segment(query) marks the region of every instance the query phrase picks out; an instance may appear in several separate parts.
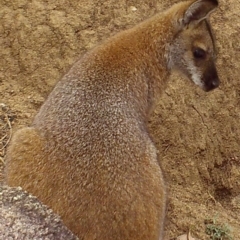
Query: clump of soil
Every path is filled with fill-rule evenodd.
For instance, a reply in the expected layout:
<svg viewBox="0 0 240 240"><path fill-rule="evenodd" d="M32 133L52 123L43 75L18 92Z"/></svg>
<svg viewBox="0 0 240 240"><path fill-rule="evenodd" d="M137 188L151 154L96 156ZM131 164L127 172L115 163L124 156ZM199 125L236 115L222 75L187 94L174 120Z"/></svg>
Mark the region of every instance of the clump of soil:
<svg viewBox="0 0 240 240"><path fill-rule="evenodd" d="M169 191L168 213L166 223L166 235L170 238L186 233L190 229L193 235L201 239L209 239L205 232L205 220L214 218L220 223L227 223L231 229L233 239L240 239L240 211L240 138L239 122L240 112L239 96L240 98L239 71L240 60L238 52L240 48L239 38L240 14L240 2L236 0L220 1L220 6L210 19L216 36L216 42L218 53L217 68L222 82L220 88L210 93L206 93L196 87L188 80L176 74L172 75L169 84L151 117L149 124L150 131L159 151L159 160L164 172ZM58 0L51 2L44 0L34 1L21 0L13 2L4 0L0 4L0 105L0 164L3 169L3 164L6 147L13 133L17 129L30 124L33 117L57 81L69 68L74 61L86 51L98 43L117 32L130 27L178 1L132 0L128 1L122 0L117 1L111 0L92 0L72 1Z"/></svg>

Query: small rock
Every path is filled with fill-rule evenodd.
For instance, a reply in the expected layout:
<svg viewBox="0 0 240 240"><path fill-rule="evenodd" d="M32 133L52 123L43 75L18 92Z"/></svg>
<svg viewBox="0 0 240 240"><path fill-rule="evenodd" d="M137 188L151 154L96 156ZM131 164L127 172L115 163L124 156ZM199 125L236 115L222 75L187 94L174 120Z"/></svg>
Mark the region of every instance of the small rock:
<svg viewBox="0 0 240 240"><path fill-rule="evenodd" d="M137 9L135 6L130 6L130 10L134 12L138 10Z"/></svg>

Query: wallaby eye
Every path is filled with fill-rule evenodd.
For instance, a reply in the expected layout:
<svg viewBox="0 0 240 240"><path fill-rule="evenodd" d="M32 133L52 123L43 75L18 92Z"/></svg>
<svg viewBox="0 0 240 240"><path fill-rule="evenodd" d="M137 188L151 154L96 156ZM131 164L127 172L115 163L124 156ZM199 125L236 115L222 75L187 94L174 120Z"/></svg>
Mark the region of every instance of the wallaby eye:
<svg viewBox="0 0 240 240"><path fill-rule="evenodd" d="M206 51L200 48L196 48L195 50L194 48L193 54L195 58L202 59L206 57Z"/></svg>

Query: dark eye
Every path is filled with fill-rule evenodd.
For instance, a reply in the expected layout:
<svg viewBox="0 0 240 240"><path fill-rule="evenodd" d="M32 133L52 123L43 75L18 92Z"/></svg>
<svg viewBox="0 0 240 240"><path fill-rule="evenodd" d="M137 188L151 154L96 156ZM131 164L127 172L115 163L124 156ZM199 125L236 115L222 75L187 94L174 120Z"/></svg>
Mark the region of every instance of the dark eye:
<svg viewBox="0 0 240 240"><path fill-rule="evenodd" d="M200 59L204 59L206 56L206 51L200 48L195 48L197 49L194 49L193 53L194 57Z"/></svg>

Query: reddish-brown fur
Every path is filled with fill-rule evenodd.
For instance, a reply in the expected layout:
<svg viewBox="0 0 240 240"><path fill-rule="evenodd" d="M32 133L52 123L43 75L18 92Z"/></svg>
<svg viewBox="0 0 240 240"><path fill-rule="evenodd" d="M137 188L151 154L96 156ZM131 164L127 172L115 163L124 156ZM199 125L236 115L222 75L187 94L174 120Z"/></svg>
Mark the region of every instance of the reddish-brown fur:
<svg viewBox="0 0 240 240"><path fill-rule="evenodd" d="M146 123L150 109L158 99L167 79L171 68L174 68L174 58L179 39L175 36L181 36L181 31L190 31L186 35L188 39L194 36L195 22L184 14L194 1L187 1L174 6L169 10L150 19L129 30L120 33L95 48L83 56L59 82L39 111L31 127L22 129L16 132L7 153L6 180L10 186L21 186L34 195L60 215L65 223L80 239L123 240L133 240L162 239L165 214L166 190L161 170L157 158L156 149L147 131ZM200 12L205 10L205 15L216 7L216 1L201 1ZM204 35L202 44L206 44L209 34L204 24L196 30L199 34ZM200 19L199 11L193 12ZM213 49L211 39L208 48ZM185 29L188 24L192 30ZM185 71L177 66L179 70Z"/></svg>

